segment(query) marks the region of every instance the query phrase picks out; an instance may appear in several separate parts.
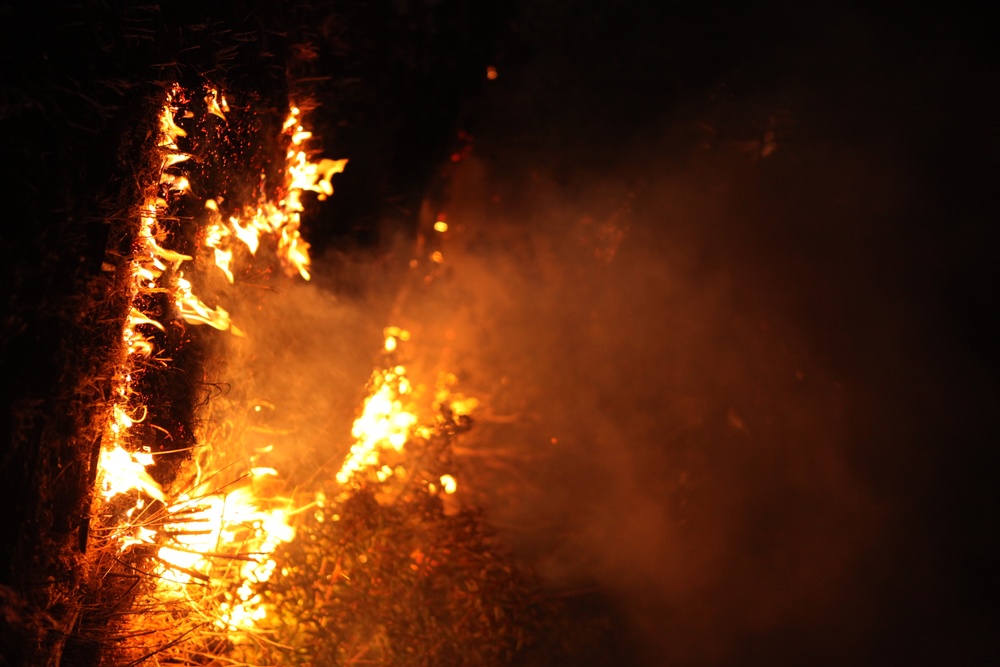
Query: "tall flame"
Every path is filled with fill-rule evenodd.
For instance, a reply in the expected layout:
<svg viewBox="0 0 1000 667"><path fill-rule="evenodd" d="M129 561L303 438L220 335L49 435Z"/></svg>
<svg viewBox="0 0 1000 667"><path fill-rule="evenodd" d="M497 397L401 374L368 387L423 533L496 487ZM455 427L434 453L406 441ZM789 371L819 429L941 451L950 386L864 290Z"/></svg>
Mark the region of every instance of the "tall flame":
<svg viewBox="0 0 1000 667"><path fill-rule="evenodd" d="M256 254L263 235L275 238L277 255L291 276L297 274L306 280L311 280L309 246L301 234L301 214L304 210L302 195L308 191L317 193L317 198L322 200L333 193L332 177L343 171L348 161L325 159L315 162L310 160L305 144L313 135L303 127L300 108L292 106L281 131L290 145L286 153L283 181L280 187L281 196L276 202L264 197L254 206L245 206L234 212L223 222L217 202L209 199L205 204L210 212L205 245L215 251L215 262L230 283L234 283L232 241L234 237L245 245L252 255Z"/></svg>
<svg viewBox="0 0 1000 667"><path fill-rule="evenodd" d="M394 365L388 368L374 371L370 383L370 393L352 427L352 436L356 440L335 479L342 485L346 485L365 469L381 469L381 453L386 450L401 451L413 433L418 421L414 406L410 398L412 387L406 375L406 368L401 365ZM386 330L384 349L392 353L396 348L396 340L409 338L409 332L393 327ZM379 478L384 478L389 471L383 471Z"/></svg>
<svg viewBox="0 0 1000 667"><path fill-rule="evenodd" d="M374 372L369 383L369 393L352 428L354 443L336 476L337 482L343 486L362 483L364 473L373 473L378 482L384 482L396 473L396 469L384 463L383 456L386 452L401 452L413 436L427 440L433 435L434 429L419 424L417 404L413 396L414 390L404 365L392 363L388 367ZM454 375L444 374L438 378L434 399L435 410L449 413L450 418L466 417L478 407L478 401L453 392L452 387L457 381ZM385 328L383 349L390 359L394 359L401 343L410 341L410 332L395 326ZM446 494L453 494L457 488L457 481L453 475L447 473L438 480Z"/></svg>
<svg viewBox="0 0 1000 667"><path fill-rule="evenodd" d="M130 521L121 532L120 549L154 548L159 595L185 601L199 614L211 614L215 628L224 631L251 630L267 613L254 587L269 580L276 567L272 555L280 544L294 539L291 502L271 495L278 474L273 469L256 467L234 482L212 489L207 481L198 481L187 491L171 497L148 472L155 461L148 447L135 447L128 431L146 415L133 386L136 366L141 360L156 360L156 332L166 332L165 321L143 313L143 306L153 294L167 293L176 308L174 317L188 324L205 325L244 336L223 306L209 307L195 293L193 284L180 267L197 259L164 246L169 235L161 223L177 198L195 196L182 164L191 157L179 146L188 133L175 121L186 97L177 85L169 93L159 116L158 155L154 161L160 171L138 214L138 230L131 261L130 308L122 333L125 360L115 380L114 397L104 449L99 458L99 489L105 502L136 490L140 496L126 514ZM331 178L342 171L347 160L310 160L304 144L312 136L302 125L300 109L293 107L281 130L289 145L278 201L265 199L224 216L215 198L204 200L208 218L203 242L230 283L235 282L233 240L237 240L255 255L265 234L274 239L277 254L290 273L310 279L308 245L301 235L302 192L313 191L322 199L333 193ZM224 95L217 88L205 87L205 111L226 122L230 110Z"/></svg>

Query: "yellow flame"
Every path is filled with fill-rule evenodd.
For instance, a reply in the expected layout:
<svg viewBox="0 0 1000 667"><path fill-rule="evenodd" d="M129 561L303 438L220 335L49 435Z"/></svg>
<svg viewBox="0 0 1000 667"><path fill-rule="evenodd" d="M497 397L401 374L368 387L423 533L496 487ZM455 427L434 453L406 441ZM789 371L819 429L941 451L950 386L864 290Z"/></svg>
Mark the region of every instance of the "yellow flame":
<svg viewBox="0 0 1000 667"><path fill-rule="evenodd" d="M289 521L293 514L288 501L280 498L265 499L253 482L261 476L273 476L275 470L255 467L241 485L226 491L199 493L200 485L191 493L181 495L166 508L155 523L138 527L123 542L122 548L139 544L157 546L155 572L158 576L159 594L187 600L200 614L211 614L215 627L225 631L250 630L267 615L267 609L253 587L269 580L277 568L273 555L278 546L295 538L295 530Z"/></svg>
<svg viewBox="0 0 1000 667"><path fill-rule="evenodd" d="M165 330L162 324L148 317L133 307L128 315L127 320L128 325L133 327L138 325L145 324L151 325L164 332Z"/></svg>
<svg viewBox="0 0 1000 667"><path fill-rule="evenodd" d="M233 232L239 240L245 244L252 255L256 254L259 245L260 233L260 229L252 223L245 227L241 223L239 219L231 216L230 221Z"/></svg>
<svg viewBox="0 0 1000 667"><path fill-rule="evenodd" d="M209 113L217 116L224 121L227 121L223 111L228 111L228 106L224 97L220 95L218 90L213 87L209 87L205 99L207 109Z"/></svg>
<svg viewBox="0 0 1000 667"><path fill-rule="evenodd" d="M400 451L409 439L418 420L413 407L406 399L412 389L405 375L406 371L401 365L389 369L376 371L371 378L371 393L364 403L361 414L354 422L352 432L355 442L347 459L336 476L337 481L343 485L348 483L356 474L365 469L379 467L381 452L387 449Z"/></svg>
<svg viewBox="0 0 1000 667"><path fill-rule="evenodd" d="M323 200L334 192L331 180L335 174L343 172L347 159L311 161L307 152L302 146L313 136L300 122L301 111L293 105L281 131L287 136L290 146L287 152L282 187L283 197L278 201L262 200L255 206L245 206L223 224L219 215L217 203L210 199L205 206L210 209L210 227L214 225L226 230L225 234L218 230L206 238L206 246L216 251L216 263L232 283L232 252L229 246L229 235L236 236L252 254L256 254L263 234L277 239L277 254L290 275L298 274L305 280L311 279L309 245L301 235L302 193L309 191L317 193L318 199Z"/></svg>
<svg viewBox="0 0 1000 667"><path fill-rule="evenodd" d="M146 472L146 467L153 464L152 455L147 452L129 452L120 446L110 450L102 450L99 461L101 494L107 501L118 495L133 490L139 490L158 500L165 500L161 486Z"/></svg>
<svg viewBox="0 0 1000 667"><path fill-rule="evenodd" d="M178 309L180 317L187 322L195 324L205 324L221 331L230 330L234 335L244 336L243 332L232 324L229 313L220 306L213 309L208 306L193 294L191 282L182 276L177 281L175 296L175 303Z"/></svg>
<svg viewBox="0 0 1000 667"><path fill-rule="evenodd" d="M439 410L446 407L456 416L470 416L480 405L478 400L453 391L452 387L458 382L457 377L451 373L443 373L438 377L435 389L435 404Z"/></svg>
<svg viewBox="0 0 1000 667"><path fill-rule="evenodd" d="M366 471L380 482L384 482L401 470L383 463L382 454L387 451L400 452L413 436L428 438L433 434L432 428L419 426L416 403L412 396L413 391L405 366L396 364L373 373L369 387L369 393L352 428L353 445L336 478L341 485L348 485ZM453 415L466 416L478 407L478 400L450 391L458 379L452 374L442 374L437 381L434 404L439 409L447 407ZM396 353L401 342L410 341L410 332L397 327L386 327L383 331L385 339L383 347L386 353L392 355ZM446 494L454 493L458 483L452 475L444 475L439 479ZM430 484L432 493L437 493L437 485Z"/></svg>
<svg viewBox="0 0 1000 667"><path fill-rule="evenodd" d="M158 146L165 148L169 148L177 151L178 147L176 143L176 138L188 135L185 131L174 123L173 113L168 104L161 110L160 123L160 136L158 142Z"/></svg>
<svg viewBox="0 0 1000 667"><path fill-rule="evenodd" d="M153 343L135 330L131 324L127 324L123 331L123 341L126 345L127 354L144 357L148 357L152 355L154 350Z"/></svg>
<svg viewBox="0 0 1000 667"><path fill-rule="evenodd" d="M166 185L168 190L182 193L190 191L190 183L186 176L166 173L163 173L160 178L160 183Z"/></svg>
<svg viewBox="0 0 1000 667"><path fill-rule="evenodd" d="M161 169L165 169L191 158L189 154L177 152L164 152L163 155L161 165Z"/></svg>

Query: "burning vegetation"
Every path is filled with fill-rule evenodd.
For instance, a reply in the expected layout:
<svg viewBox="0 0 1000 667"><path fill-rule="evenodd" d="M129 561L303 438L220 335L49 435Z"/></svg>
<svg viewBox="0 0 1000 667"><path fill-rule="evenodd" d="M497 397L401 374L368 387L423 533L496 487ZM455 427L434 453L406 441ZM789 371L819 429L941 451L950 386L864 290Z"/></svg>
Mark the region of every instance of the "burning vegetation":
<svg viewBox="0 0 1000 667"><path fill-rule="evenodd" d="M348 160L315 157L304 111L292 104L274 143L284 158L250 189L211 192L219 178L205 178L205 149L224 150L232 125L245 126L257 111L230 99L214 84L193 91L175 84L166 91L149 148L149 179L128 229L127 251L110 251L103 267L125 286L124 320L104 432L97 442L93 473L97 490L81 541L90 554L86 612L78 619L75 660L108 664L389 665L506 664L553 647L542 631L551 625L556 604L544 595L538 579L514 561L477 510L462 500L452 446L471 426L478 401L453 391L456 379L443 370L436 379L410 380L405 359L412 334L396 326L385 327L380 366L373 372L342 460L320 467L308 480L290 480L268 462L275 446L249 446L230 421L219 423L210 401L195 410L187 438L157 424L178 361L188 347L200 345L202 364L235 348L225 344L207 345L204 336L231 336L252 346L253 331L242 326L232 287L262 278L279 289L283 281L311 279L309 247L300 230L308 192L319 202L333 193L333 176L343 171ZM438 248L426 260L431 268L444 262ZM261 403L242 406L243 414L262 412ZM448 224L439 219L432 229L443 234Z"/></svg>

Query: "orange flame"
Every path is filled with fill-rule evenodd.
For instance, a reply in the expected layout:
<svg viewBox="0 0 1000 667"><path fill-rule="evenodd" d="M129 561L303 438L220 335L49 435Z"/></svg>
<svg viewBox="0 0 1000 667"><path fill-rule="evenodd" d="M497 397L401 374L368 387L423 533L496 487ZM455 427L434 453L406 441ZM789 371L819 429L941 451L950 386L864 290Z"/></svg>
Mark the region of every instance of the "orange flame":
<svg viewBox="0 0 1000 667"><path fill-rule="evenodd" d="M158 483L146 472L146 467L153 465L153 456L148 452L129 452L119 446L111 450L103 450L100 455L101 483L101 494L107 501L118 495L133 490L139 490L151 497L161 501L165 499L162 489Z"/></svg>
<svg viewBox="0 0 1000 667"><path fill-rule="evenodd" d="M295 530L289 520L298 510L291 510L289 501L279 498L266 499L258 481L265 477L273 477L277 472L269 468L252 468L236 488L205 493L206 484L197 484L191 492L182 494L152 521L136 529L134 535L123 542L123 548L139 544L158 546L157 555L158 595L183 599L201 614L208 614L217 628L226 631L250 630L267 615L267 609L253 587L269 580L277 567L273 555L278 546L295 538Z"/></svg>
<svg viewBox="0 0 1000 667"><path fill-rule="evenodd" d="M220 306L213 309L208 306L193 294L191 282L182 276L178 278L175 296L175 303L178 308L180 317L187 322L197 324L205 324L221 331L230 330L234 335L241 336L245 335L241 330L232 324L228 311Z"/></svg>
<svg viewBox="0 0 1000 667"><path fill-rule="evenodd" d="M336 476L338 483L344 486L359 482L359 477L367 471L372 473L382 483L395 474L396 469L382 463L382 453L389 451L400 452L413 436L427 439L434 433L431 428L419 425L416 402L413 398L413 390L405 366L396 364L374 372L370 381L369 393L352 428L354 443ZM457 380L454 375L448 374L439 377L435 393L435 407L441 409L445 407L455 416L467 416L478 407L478 400L450 391ZM384 331L384 351L390 355L396 354L401 342L410 341L410 332L397 327L387 327ZM455 493L458 481L451 474L439 478L445 494Z"/></svg>
<svg viewBox="0 0 1000 667"><path fill-rule="evenodd" d="M176 317L190 324L203 324L242 336L223 306L210 307L196 296L191 282L180 269L184 262L195 261L193 257L164 247L167 231L159 224L177 197L194 196L181 164L190 157L177 143L188 134L175 121L183 92L175 85L160 113L156 163L160 171L138 214L139 226L131 261L130 309L121 333L126 359L115 379L112 412L107 431L109 446L99 457L100 496L106 501L134 490L141 493L134 507L125 514L131 519L119 548L137 545L155 546L159 592L189 601L199 613L212 613L215 628L225 631L249 630L268 613L254 587L272 577L276 566L272 555L280 544L295 539L290 519L294 512L289 501L269 496L265 479L275 477L275 470L256 467L235 483L212 491L201 481L172 499L148 472L155 460L147 447L134 453L127 450L131 426L145 418L145 408L136 405L132 382L137 362L155 354L155 335L143 336L142 326L165 331L164 323L144 314L141 297L167 292L176 306ZM313 136L302 124L299 109L293 106L282 130L289 144L279 202L265 200L224 217L215 199L204 201L208 216L204 245L214 253L214 262L233 284L234 238L255 254L265 233L275 238L278 254L290 274L310 278L309 246L300 233L303 191L315 192L321 200L333 193L332 176L343 171L348 160L310 160L304 144ZM405 398L411 390L402 365L376 374L382 391L368 401L365 414L356 422L355 435L362 448L402 447L416 427L416 416L404 409ZM204 111L226 121L229 106L218 88L205 87ZM409 339L408 332L388 329L386 342ZM356 471L367 465L368 457L359 451ZM160 501L163 506L148 506L142 495Z"/></svg>
<svg viewBox="0 0 1000 667"><path fill-rule="evenodd" d="M379 477L382 482L391 471L382 470L380 455L385 450L401 451L415 429L418 420L413 403L409 398L413 388L406 376L406 368L400 364L386 369L374 371L370 383L370 393L352 427L352 436L356 440L336 477L339 484L346 485L364 470L375 469L382 473ZM396 327L390 327L385 330L384 350L391 353L396 349L398 340L409 340L410 333Z"/></svg>
<svg viewBox="0 0 1000 667"><path fill-rule="evenodd" d="M210 211L210 223L205 245L215 251L216 265L225 273L228 280L233 283L231 237L235 236L247 247L251 254L256 254L263 234L277 239L277 254L290 275L298 274L305 280L311 279L309 245L301 235L302 193L308 191L315 192L321 201L334 192L331 180L335 174L343 172L348 161L344 159L337 160L325 159L313 163L302 145L313 136L300 122L301 111L293 105L282 129L289 142L282 185L283 197L278 201L262 200L255 206L245 206L234 215L229 216L227 223L222 223L215 200L208 200L205 205Z"/></svg>

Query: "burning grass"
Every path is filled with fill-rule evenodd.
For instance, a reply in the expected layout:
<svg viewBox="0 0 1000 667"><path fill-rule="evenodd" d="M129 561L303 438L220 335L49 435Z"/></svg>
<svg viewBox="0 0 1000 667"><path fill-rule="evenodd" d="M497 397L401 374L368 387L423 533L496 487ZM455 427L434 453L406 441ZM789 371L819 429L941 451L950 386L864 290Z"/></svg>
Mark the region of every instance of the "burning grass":
<svg viewBox="0 0 1000 667"><path fill-rule="evenodd" d="M28 601L13 589L0 588L0 601L20 644L4 656L23 664L508 664L539 650L556 607L530 572L520 567L490 530L482 512L462 505L452 453L475 402L451 395L446 382L422 395L434 408L414 406L414 389L396 356L408 333L386 329L386 366L375 372L344 463L322 469L304 486L293 486L266 463L266 451L249 451L231 422L217 419L221 402L244 412L253 408L232 396L224 399L203 380L219 336L244 337L239 310L227 301L232 286L263 277L270 287L282 280L310 279L309 247L300 230L308 199L332 195L332 179L347 163L315 156L304 117L309 104L293 105L285 118L254 95L233 95L199 75L195 84L139 90L126 149L117 166L136 180L122 185L101 269L72 304L73 320L53 332L77 355L64 366L62 417L43 419L43 405L20 410L23 449L42 440L31 470L60 471L45 483L35 532L46 537L29 571L50 575Z"/></svg>
<svg viewBox="0 0 1000 667"><path fill-rule="evenodd" d="M413 484L393 503L378 502L380 490L368 488L351 493L346 499L307 516L302 530L303 538L289 543L278 554L282 576L263 590L263 599L275 609L274 618L262 627L268 639L241 653L241 659L260 664L337 665L360 663L386 665L507 665L521 652L537 643L544 624L550 620L551 603L542 596L537 580L516 565L488 529L481 514L471 509L449 510L444 500L423 484Z"/></svg>
<svg viewBox="0 0 1000 667"><path fill-rule="evenodd" d="M245 336L222 305L208 306L195 293L184 267L193 262L192 276L206 278L198 263L208 255L230 285L237 281L234 258L256 255L264 236L276 239L275 254L287 273L309 279L308 247L299 234L302 192L332 195L331 177L343 169L346 160L311 162L302 144L310 138L294 105L282 128L287 144L283 182L271 190L262 183L256 205L230 204L227 217L215 197L205 199L202 248L169 249L184 246L176 211L189 210L198 186L185 174L187 129L177 119L188 118L196 129L206 122L224 132L213 116L225 120L226 100L215 87L198 96L174 86L161 112L155 153L161 172L140 206L133 255L127 259L130 307L121 338L124 357L112 383L113 397L104 448L96 460L101 500L96 507L96 569L101 580L116 579L114 600L94 591L95 609L87 625L111 662L131 664L238 663L347 664L361 660L382 664L504 664L535 641L546 607L536 582L512 563L486 528L479 513L457 506L450 443L467 427L474 401L451 395L445 383L438 383L433 424L421 425L405 366L393 361L408 332L387 328L384 351L391 363L373 375L369 395L352 431L355 442L344 463L317 486L284 496L278 471L256 463L259 454L240 456L241 446L203 426L193 439L194 455L175 477L158 475L157 455L171 451L140 444L136 429L156 411L144 389L171 367L168 331L182 322Z"/></svg>
<svg viewBox="0 0 1000 667"><path fill-rule="evenodd" d="M542 642L541 632L551 625L555 603L544 595L538 579L519 566L489 529L482 512L463 506L439 483L445 469L455 471L450 452L457 433L468 427L468 420L442 419L427 439L417 437L356 475L346 488L334 479L333 471L309 493L299 490L300 503L286 503L288 523L271 532L274 552L252 547L250 525L266 531L266 522L242 522L244 540L226 540L227 553L200 553L190 569L162 567L135 605L145 613L131 615L121 634L129 636L118 649L136 659L147 656L157 664L341 665L346 664L416 665L507 664ZM150 514L143 527L165 534L201 525L192 513L165 514L162 508ZM281 482L265 473L264 477L277 486L260 495L278 498ZM397 473L378 479L383 466L391 466ZM234 613L233 602L245 604L239 615ZM258 574L246 577L247 566ZM208 531L195 529L199 539Z"/></svg>

